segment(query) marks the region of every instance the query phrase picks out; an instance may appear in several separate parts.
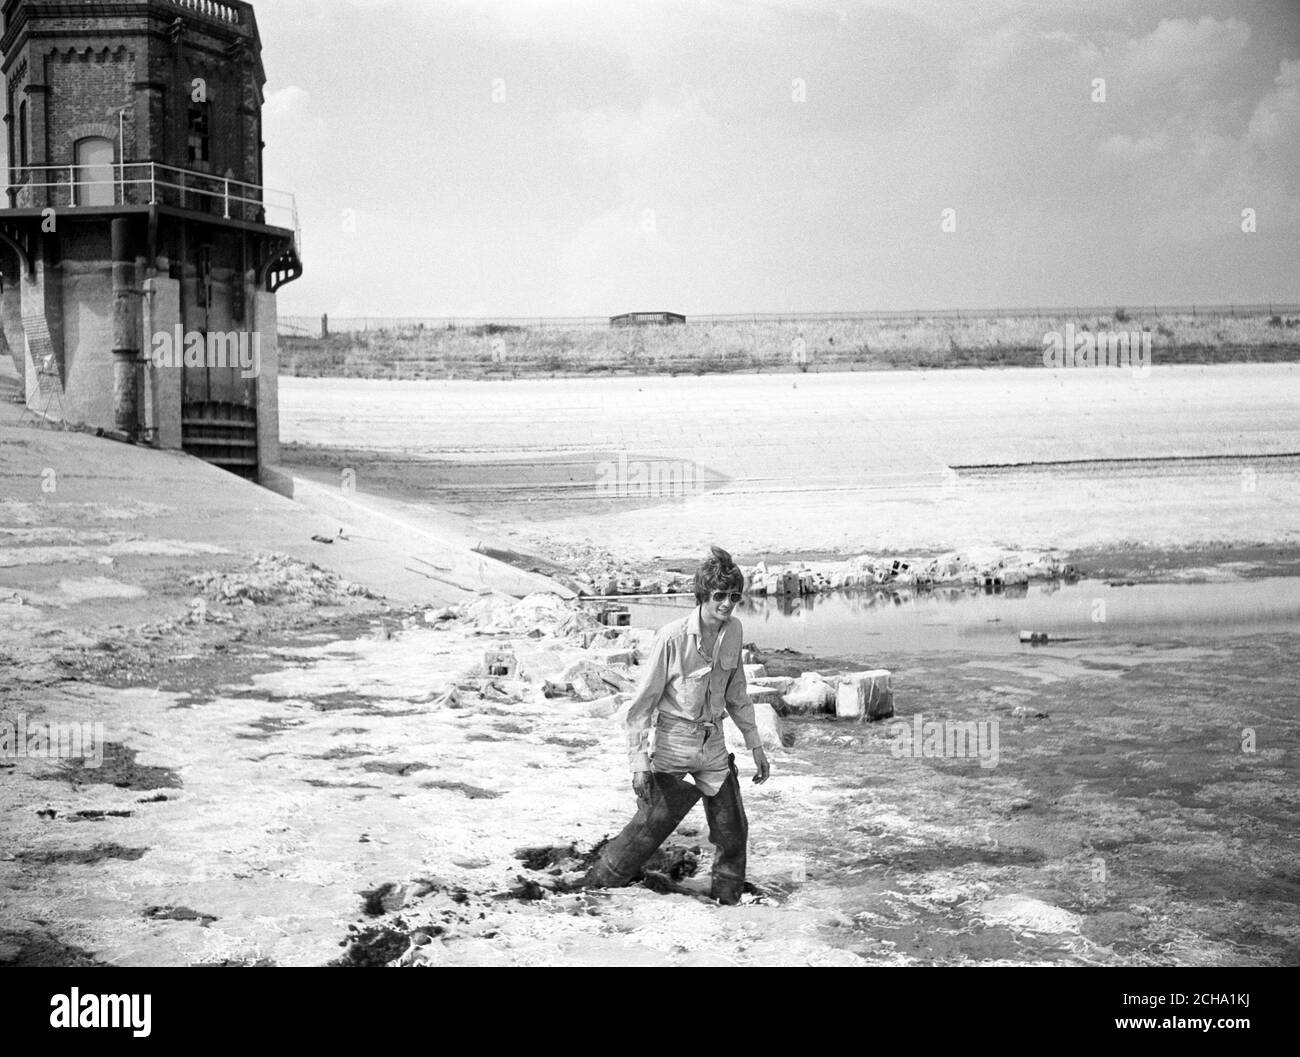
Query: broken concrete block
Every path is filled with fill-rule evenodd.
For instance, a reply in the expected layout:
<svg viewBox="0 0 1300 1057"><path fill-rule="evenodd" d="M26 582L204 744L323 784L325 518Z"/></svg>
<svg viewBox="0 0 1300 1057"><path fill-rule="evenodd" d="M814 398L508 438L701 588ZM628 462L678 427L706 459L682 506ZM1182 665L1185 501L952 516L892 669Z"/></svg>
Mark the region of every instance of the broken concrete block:
<svg viewBox="0 0 1300 1057"><path fill-rule="evenodd" d="M600 623L608 627L626 627L631 625L631 613L624 607L611 607L602 611L598 618Z"/></svg>
<svg viewBox="0 0 1300 1057"><path fill-rule="evenodd" d="M636 650L626 648L617 648L615 649L598 649L594 651L593 660L600 664L609 665L621 665L632 666L637 665Z"/></svg>
<svg viewBox="0 0 1300 1057"><path fill-rule="evenodd" d="M578 697L589 700L627 689L632 680L607 665L587 660L583 660L570 665L555 682L571 684Z"/></svg>
<svg viewBox="0 0 1300 1057"><path fill-rule="evenodd" d="M891 671L886 670L874 670L865 672L842 675L838 683L835 706L836 718L865 722L886 718L894 714Z"/></svg>
<svg viewBox="0 0 1300 1057"><path fill-rule="evenodd" d="M763 665L755 663L743 663L744 674L747 681L767 676L766 675L766 670Z"/></svg>
<svg viewBox="0 0 1300 1057"><path fill-rule="evenodd" d="M582 707L582 713L597 718L611 718L617 716L630 699L630 695L618 694L611 694L585 703Z"/></svg>
<svg viewBox="0 0 1300 1057"><path fill-rule="evenodd" d="M508 651L487 651L485 655L484 664L486 675L490 677L514 677L518 669L518 663L515 653Z"/></svg>
<svg viewBox="0 0 1300 1057"><path fill-rule="evenodd" d="M770 751L783 749L781 721L772 705L766 702L756 701L753 706L757 728L762 740L763 748ZM752 751L745 747L743 735L728 715L723 722L724 735L728 751L739 755L747 755Z"/></svg>
<svg viewBox="0 0 1300 1057"><path fill-rule="evenodd" d="M747 690L750 701L755 704L760 701L772 705L775 710L781 703L781 691L774 687L769 687L750 685Z"/></svg>
<svg viewBox="0 0 1300 1057"><path fill-rule="evenodd" d="M799 713L811 713L834 712L836 697L836 688L817 672L807 672L802 674L790 689L783 696L783 702L791 711Z"/></svg>
<svg viewBox="0 0 1300 1057"><path fill-rule="evenodd" d="M761 676L750 682L749 689L751 693L756 686L765 688L776 689L782 696L789 691L796 681L793 677L783 676Z"/></svg>

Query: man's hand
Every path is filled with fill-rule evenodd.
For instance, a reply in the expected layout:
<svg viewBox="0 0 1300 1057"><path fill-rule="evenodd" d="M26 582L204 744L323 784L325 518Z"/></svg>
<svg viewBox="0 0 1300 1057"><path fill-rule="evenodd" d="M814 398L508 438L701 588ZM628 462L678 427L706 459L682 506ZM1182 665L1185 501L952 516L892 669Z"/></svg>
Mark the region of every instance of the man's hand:
<svg viewBox="0 0 1300 1057"><path fill-rule="evenodd" d="M650 795L651 785L651 772L645 771L634 773L632 779L632 787L638 799L643 800L648 800Z"/></svg>
<svg viewBox="0 0 1300 1057"><path fill-rule="evenodd" d="M761 746L753 750L753 758L757 769L757 773L753 779L754 784L762 784L768 780L770 773L770 766L764 750Z"/></svg>

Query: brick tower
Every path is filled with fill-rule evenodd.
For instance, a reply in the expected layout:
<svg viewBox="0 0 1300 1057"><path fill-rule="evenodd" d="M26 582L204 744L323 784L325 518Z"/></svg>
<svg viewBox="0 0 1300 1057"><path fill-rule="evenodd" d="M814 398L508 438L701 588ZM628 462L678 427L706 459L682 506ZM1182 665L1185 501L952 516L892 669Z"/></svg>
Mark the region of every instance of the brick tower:
<svg viewBox="0 0 1300 1057"><path fill-rule="evenodd" d="M72 422L113 430L165 448L181 448L244 476L275 485L278 450L276 289L301 274L299 235L293 198L262 187L261 109L265 79L253 6L234 0L3 0L0 50L3 54L8 185L0 213L0 335L24 380L28 408Z"/></svg>

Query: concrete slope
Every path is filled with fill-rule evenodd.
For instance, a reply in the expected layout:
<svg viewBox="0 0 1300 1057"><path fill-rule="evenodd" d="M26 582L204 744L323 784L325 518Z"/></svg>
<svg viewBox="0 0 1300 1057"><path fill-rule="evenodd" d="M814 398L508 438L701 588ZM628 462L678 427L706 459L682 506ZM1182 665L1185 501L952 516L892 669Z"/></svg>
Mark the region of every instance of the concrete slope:
<svg viewBox="0 0 1300 1057"><path fill-rule="evenodd" d="M400 603L449 604L469 599L486 589L516 595L548 590L570 598L572 593L560 584L475 553L455 541L433 535L382 512L371 511L362 499L328 495L322 486L302 483L312 506L284 498L184 454L122 444L88 435L22 425L17 380L8 363L0 366L0 547L15 540L13 529L34 523L76 525L78 510L147 510L147 516L123 516L122 527L146 541L183 541L249 555L270 551L312 562ZM335 541L331 543L314 542L313 535Z"/></svg>

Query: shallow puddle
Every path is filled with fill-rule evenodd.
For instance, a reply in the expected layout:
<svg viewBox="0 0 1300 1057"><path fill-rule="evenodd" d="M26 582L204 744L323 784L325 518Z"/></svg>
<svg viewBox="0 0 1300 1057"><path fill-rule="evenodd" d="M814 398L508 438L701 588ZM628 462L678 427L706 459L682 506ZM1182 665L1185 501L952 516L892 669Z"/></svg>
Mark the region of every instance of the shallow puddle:
<svg viewBox="0 0 1300 1057"><path fill-rule="evenodd" d="M1124 587L1093 580L1039 584L987 594L983 589L944 587L926 591L837 592L794 598L748 597L737 610L747 638L764 650L787 649L839 657L879 656L884 651L974 650L994 653L1034 648L1020 643L1021 630L1047 635L1049 642L1067 639L1084 644L1106 641L1145 642L1191 637L1255 635L1291 631L1300 626L1300 576L1206 582L1139 584ZM628 598L634 626L656 627L689 610L693 603L685 598L680 604L640 603Z"/></svg>

